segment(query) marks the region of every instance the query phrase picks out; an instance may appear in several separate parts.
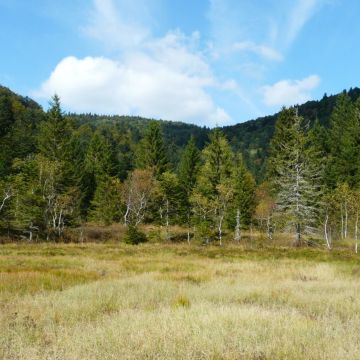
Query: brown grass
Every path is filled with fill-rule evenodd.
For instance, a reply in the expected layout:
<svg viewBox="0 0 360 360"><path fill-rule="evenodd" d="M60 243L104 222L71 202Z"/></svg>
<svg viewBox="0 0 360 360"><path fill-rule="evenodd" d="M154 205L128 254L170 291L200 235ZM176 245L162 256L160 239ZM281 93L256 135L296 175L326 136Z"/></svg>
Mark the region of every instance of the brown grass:
<svg viewBox="0 0 360 360"><path fill-rule="evenodd" d="M72 244L4 245L0 247L0 359L272 359L360 359L360 275L360 260L348 251L340 250L331 253L315 249L264 248L256 249L240 246L210 247L181 245L147 244L139 246L111 244Z"/></svg>

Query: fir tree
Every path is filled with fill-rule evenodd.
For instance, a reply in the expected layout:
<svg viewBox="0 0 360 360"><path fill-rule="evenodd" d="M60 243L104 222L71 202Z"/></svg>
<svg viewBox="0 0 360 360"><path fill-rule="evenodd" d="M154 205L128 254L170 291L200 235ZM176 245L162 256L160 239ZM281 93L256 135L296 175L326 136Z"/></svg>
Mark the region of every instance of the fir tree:
<svg viewBox="0 0 360 360"><path fill-rule="evenodd" d="M286 223L294 227L296 236L295 235L294 245L299 246L302 241L302 236L304 232L313 229L317 223L319 211L319 202L321 194L321 173L314 163L314 149L308 144L304 121L301 117L298 116L294 108L282 110L277 123L271 149L271 157L269 163L271 165L272 179L275 188L277 192L276 204L277 210L285 219Z"/></svg>
<svg viewBox="0 0 360 360"><path fill-rule="evenodd" d="M179 178L180 182L181 190L183 194L182 201L183 205L181 208L181 217L183 222L186 223L188 229L187 234L187 239L190 243L190 234L191 220L192 208L190 200L191 195L195 187L200 165L201 154L196 145L195 140L192 135L184 150L181 157L179 168Z"/></svg>
<svg viewBox="0 0 360 360"><path fill-rule="evenodd" d="M40 129L38 137L38 146L40 153L41 153L50 160L59 161L63 160L66 155L66 149L68 140L70 136L68 125L63 115L60 104L60 98L56 95L53 96L50 108L47 113L47 119L40 125Z"/></svg>
<svg viewBox="0 0 360 360"><path fill-rule="evenodd" d="M160 125L157 121L153 121L149 123L145 136L139 145L137 155L137 166L142 169L151 168L153 171L155 176L158 177L169 168L169 163L167 158L165 146L161 129Z"/></svg>
<svg viewBox="0 0 360 360"><path fill-rule="evenodd" d="M84 161L84 172L81 181L81 188L82 192L81 207L83 210L83 216L86 216L97 187L107 176L111 176L112 174L111 147L106 138L97 130L93 135L87 149Z"/></svg>
<svg viewBox="0 0 360 360"><path fill-rule="evenodd" d="M234 198L232 203L230 216L228 222L233 226L235 225L234 221L240 220L241 226L246 227L250 225L255 211L256 205L256 186L255 181L251 173L247 169L244 162L243 158L241 154L237 154L235 158L234 171L233 178Z"/></svg>
<svg viewBox="0 0 360 360"><path fill-rule="evenodd" d="M197 183L192 195L191 200L200 228L206 229L206 226L217 231L220 245L222 241L222 232L223 222L233 193L232 188L233 158L233 153L225 137L219 129L215 129L210 135L210 143L204 149L202 153L203 160L203 164L200 169ZM209 242L209 230L206 230L203 235L205 235L205 242Z"/></svg>
<svg viewBox="0 0 360 360"><path fill-rule="evenodd" d="M183 151L180 162L179 169L179 178L183 189L187 197L189 197L192 191L195 186L200 164L200 159L201 155L199 150L196 145L195 140L192 135L189 141Z"/></svg>
<svg viewBox="0 0 360 360"><path fill-rule="evenodd" d="M359 112L353 104L349 96L345 93L338 96L335 107L330 118L330 127L328 137L328 148L329 156L328 165L326 173L326 182L331 188L335 188L337 184L344 183L348 183L350 187L356 187L359 176L359 156L360 134L360 122Z"/></svg>
<svg viewBox="0 0 360 360"><path fill-rule="evenodd" d="M182 196L180 184L178 176L174 173L168 171L163 173L160 177L158 181L158 195L160 199L159 204L159 209L161 221L165 226L166 230L166 239L169 240L171 236L169 231L170 225L175 225L173 224L179 223L179 218L181 214L184 200Z"/></svg>
<svg viewBox="0 0 360 360"><path fill-rule="evenodd" d="M120 181L116 178L104 176L97 185L93 200L91 201L90 220L101 223L105 225L109 225L115 222L119 222L121 218L122 212L122 187Z"/></svg>

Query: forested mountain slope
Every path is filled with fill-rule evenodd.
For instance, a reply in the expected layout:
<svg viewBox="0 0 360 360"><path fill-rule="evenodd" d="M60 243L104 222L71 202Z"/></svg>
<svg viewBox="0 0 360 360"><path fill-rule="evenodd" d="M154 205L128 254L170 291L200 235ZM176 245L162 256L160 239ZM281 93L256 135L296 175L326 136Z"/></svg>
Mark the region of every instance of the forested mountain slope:
<svg viewBox="0 0 360 360"><path fill-rule="evenodd" d="M225 134L234 150L242 152L248 167L260 182L264 176L270 141L273 134L278 113L273 115L262 117L234 125L224 127L221 129ZM7 128L13 123L17 122L17 129L18 135L13 134L7 134L6 143L16 145L8 147L21 152L31 151L31 137L38 124L45 116L39 104L27 97L23 97L14 93L9 89L0 86L0 120L1 132L5 134ZM209 128L178 122L160 120L170 159L173 164L177 163L181 152L192 134L195 138L196 144L201 150L208 140ZM89 125L93 128L106 124L116 125L117 129L123 133L131 132L131 141L137 143L143 137L145 130L151 119L134 116L117 116L89 114L75 114L71 113L66 116L78 127L82 125ZM309 101L298 107L299 114L313 124L316 119L327 128L331 113L334 107L337 95L325 96L320 101ZM360 95L360 88L353 88L346 92L354 102ZM13 157L17 154L1 154L1 163L6 162L6 157ZM9 115L10 103L12 107L12 114ZM23 139L25 134L29 135L29 139ZM21 138L15 139L17 135Z"/></svg>

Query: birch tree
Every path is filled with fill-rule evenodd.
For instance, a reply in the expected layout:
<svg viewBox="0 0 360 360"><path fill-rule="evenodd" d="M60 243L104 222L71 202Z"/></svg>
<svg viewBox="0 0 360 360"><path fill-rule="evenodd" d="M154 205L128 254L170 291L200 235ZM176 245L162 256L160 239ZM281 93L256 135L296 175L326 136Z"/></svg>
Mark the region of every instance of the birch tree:
<svg viewBox="0 0 360 360"><path fill-rule="evenodd" d="M273 216L275 209L275 200L270 191L268 183L264 183L258 187L256 191L257 204L256 208L255 213L259 226L261 230L266 229L267 238L271 241L273 239L274 225L273 220Z"/></svg>
<svg viewBox="0 0 360 360"><path fill-rule="evenodd" d="M153 191L154 186L154 182L153 171L148 169L137 169L130 173L128 178L125 182L123 188L123 199L125 206L124 223L127 227L127 225L137 226L142 223L145 217L148 204L151 195Z"/></svg>

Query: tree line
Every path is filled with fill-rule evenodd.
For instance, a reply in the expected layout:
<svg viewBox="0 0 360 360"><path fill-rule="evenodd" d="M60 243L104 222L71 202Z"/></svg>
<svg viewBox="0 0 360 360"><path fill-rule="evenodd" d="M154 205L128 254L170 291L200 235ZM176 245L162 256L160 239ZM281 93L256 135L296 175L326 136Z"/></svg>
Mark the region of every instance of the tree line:
<svg viewBox="0 0 360 360"><path fill-rule="evenodd" d="M178 163L170 162L171 150L166 145L160 124L156 121L149 122L143 137L139 141L131 130L119 127L116 123L105 123L95 127L88 123L79 124L62 112L59 98L55 95L47 113L43 114L35 106L30 111L4 97L0 97L0 232L16 239L23 238L33 241L38 239L52 241L63 240L67 228L77 227L86 222L102 224L123 223L128 229L128 240L134 242L146 241L146 235L139 230L139 225L151 223L164 226L167 241L172 239L171 226L178 225L185 229L188 243L195 236L207 244L217 241L221 246L225 234L236 242L241 242L244 230L255 229L264 232L270 242L278 231L292 233L294 245L311 244L314 239L321 239L330 250L336 240L355 239L354 247L357 252L360 200L360 100L353 101L345 92L338 97L327 128L317 121L313 124L299 115L296 108L284 108L277 118L266 164L266 177L261 183L256 183L253 174L248 170L242 152L235 152L223 132L218 127L212 130L204 147L199 150L196 137L192 136L182 151Z"/></svg>

